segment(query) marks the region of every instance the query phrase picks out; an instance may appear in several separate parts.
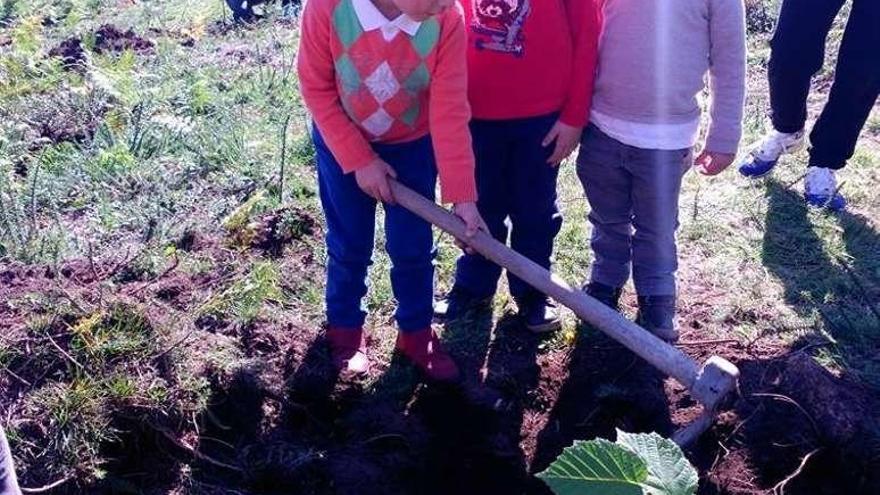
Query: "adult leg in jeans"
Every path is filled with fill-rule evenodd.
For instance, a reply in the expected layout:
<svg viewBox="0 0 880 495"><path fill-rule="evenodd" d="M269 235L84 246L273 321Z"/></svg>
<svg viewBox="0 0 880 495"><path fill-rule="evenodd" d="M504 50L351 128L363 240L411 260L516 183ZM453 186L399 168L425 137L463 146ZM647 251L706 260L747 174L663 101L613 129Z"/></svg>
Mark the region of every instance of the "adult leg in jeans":
<svg viewBox="0 0 880 495"><path fill-rule="evenodd" d="M841 169L852 156L860 133L880 93L880 3L876 0L854 0L838 57L835 78L828 101L815 125L811 134L812 149L810 155L810 166Z"/></svg>
<svg viewBox="0 0 880 495"><path fill-rule="evenodd" d="M0 426L0 495L21 495L16 476L9 447L5 433Z"/></svg>
<svg viewBox="0 0 880 495"><path fill-rule="evenodd" d="M804 128L807 115L807 98L809 93L811 77L823 67L826 39L835 18L846 0L784 0L775 32L771 42L771 56L768 72L773 127L778 131L785 133L794 133Z"/></svg>

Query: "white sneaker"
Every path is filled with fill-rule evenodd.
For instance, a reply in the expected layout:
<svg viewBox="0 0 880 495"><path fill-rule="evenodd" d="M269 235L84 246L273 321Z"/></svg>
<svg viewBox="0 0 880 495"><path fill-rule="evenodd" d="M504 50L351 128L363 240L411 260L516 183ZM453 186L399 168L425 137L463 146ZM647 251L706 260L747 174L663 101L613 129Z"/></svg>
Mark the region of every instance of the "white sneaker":
<svg viewBox="0 0 880 495"><path fill-rule="evenodd" d="M739 170L741 174L747 177L760 177L770 172L783 154L797 152L803 149L805 145L805 131L803 130L793 133L783 133L773 130L754 146L745 162L740 165Z"/></svg>
<svg viewBox="0 0 880 495"><path fill-rule="evenodd" d="M806 200L810 205L836 211L844 209L846 205L846 200L838 192L835 171L832 169L810 166L807 171L805 179L805 190L804 195Z"/></svg>

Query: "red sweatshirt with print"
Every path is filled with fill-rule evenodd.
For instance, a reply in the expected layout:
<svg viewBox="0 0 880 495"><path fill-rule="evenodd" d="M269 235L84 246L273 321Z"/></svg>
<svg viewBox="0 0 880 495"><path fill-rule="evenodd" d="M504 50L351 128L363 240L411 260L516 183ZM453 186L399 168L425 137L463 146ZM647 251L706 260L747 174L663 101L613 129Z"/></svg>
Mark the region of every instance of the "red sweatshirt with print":
<svg viewBox="0 0 880 495"><path fill-rule="evenodd" d="M492 120L523 118L561 112L561 120L568 125L583 127L587 122L596 66L601 20L600 0L461 0L464 7L468 41L469 98L474 118Z"/></svg>

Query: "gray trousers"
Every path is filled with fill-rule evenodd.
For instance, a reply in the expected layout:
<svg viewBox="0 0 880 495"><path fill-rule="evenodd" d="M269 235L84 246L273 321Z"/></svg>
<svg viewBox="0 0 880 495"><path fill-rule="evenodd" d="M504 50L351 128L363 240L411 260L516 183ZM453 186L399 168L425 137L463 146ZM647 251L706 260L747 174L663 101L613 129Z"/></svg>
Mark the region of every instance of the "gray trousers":
<svg viewBox="0 0 880 495"><path fill-rule="evenodd" d="M591 281L618 288L624 285L632 272L637 293L641 296L676 295L677 252L675 234L678 227L678 204L682 178L693 162L692 150L649 150L626 145L608 136L591 124L584 132L577 164L577 171L591 208L588 218L593 226L591 245L595 259L591 272Z"/></svg>
<svg viewBox="0 0 880 495"><path fill-rule="evenodd" d="M0 495L21 495L12 462L12 459L8 443L3 429L0 426Z"/></svg>

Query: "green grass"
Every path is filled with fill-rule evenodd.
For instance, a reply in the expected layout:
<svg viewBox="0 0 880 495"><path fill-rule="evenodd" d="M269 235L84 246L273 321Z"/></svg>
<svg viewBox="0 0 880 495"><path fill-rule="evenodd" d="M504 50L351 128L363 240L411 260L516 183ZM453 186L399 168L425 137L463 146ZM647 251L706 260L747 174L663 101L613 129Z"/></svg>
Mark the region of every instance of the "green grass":
<svg viewBox="0 0 880 495"><path fill-rule="evenodd" d="M219 320L233 319L240 324L245 325L252 323L260 314L265 303L270 302L280 302L282 294L279 288L279 275L277 267L269 260L256 263L245 276L214 296L198 310L197 318L209 318Z"/></svg>

